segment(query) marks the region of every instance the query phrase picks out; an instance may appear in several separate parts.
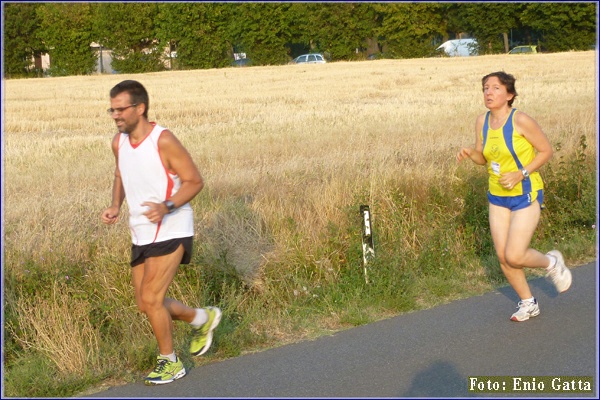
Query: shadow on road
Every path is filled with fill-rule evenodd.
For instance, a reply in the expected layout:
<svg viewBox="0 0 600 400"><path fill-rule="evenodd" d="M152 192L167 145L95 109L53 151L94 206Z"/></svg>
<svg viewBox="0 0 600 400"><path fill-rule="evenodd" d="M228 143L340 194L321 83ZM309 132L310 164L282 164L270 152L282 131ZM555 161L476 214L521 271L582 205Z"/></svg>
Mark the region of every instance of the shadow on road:
<svg viewBox="0 0 600 400"><path fill-rule="evenodd" d="M427 398L438 397L465 397L469 395L467 388L466 378L462 377L452 363L445 361L436 361L428 368L417 373L411 384L410 388L405 392L399 394L399 397L423 397Z"/></svg>

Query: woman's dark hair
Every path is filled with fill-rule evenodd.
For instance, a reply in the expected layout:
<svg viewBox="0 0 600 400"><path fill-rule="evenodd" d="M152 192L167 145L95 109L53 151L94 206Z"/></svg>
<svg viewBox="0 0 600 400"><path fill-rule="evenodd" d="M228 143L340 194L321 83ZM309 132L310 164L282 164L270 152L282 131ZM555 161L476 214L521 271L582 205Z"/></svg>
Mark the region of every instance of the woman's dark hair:
<svg viewBox="0 0 600 400"><path fill-rule="evenodd" d="M513 98L507 102L511 108L514 101L518 94L515 87L516 78L512 75L502 71L497 71L499 72L494 72L487 75L482 78L482 86L484 86L487 80L492 77L497 77L502 85L506 87L508 93L513 94Z"/></svg>
<svg viewBox="0 0 600 400"><path fill-rule="evenodd" d="M149 99L148 94L146 90L142 84L136 81L132 80L125 80L116 85L111 89L110 94L110 98L113 98L122 93L125 92L129 93L132 104L145 104L145 110L143 115L147 120L148 116L149 104Z"/></svg>

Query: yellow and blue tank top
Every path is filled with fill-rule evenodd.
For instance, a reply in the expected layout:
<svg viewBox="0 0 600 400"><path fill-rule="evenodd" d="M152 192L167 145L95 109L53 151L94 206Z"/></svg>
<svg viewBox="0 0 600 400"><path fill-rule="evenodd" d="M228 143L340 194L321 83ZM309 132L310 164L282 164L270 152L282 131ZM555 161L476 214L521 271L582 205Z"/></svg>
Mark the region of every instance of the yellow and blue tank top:
<svg viewBox="0 0 600 400"><path fill-rule="evenodd" d="M487 112L481 134L483 143L483 155L487 161L487 165L489 177L489 192L493 195L497 196L510 197L524 195L531 193L537 194L538 190L543 189L543 181L538 171L530 173L530 177L525 179L517 185L511 190L504 188L498 181L501 174L519 170L530 163L535 157L535 149L523 135L519 134L514 126L514 116L517 110L513 108L510 114L503 126L498 129L492 129L489 125L490 111Z"/></svg>

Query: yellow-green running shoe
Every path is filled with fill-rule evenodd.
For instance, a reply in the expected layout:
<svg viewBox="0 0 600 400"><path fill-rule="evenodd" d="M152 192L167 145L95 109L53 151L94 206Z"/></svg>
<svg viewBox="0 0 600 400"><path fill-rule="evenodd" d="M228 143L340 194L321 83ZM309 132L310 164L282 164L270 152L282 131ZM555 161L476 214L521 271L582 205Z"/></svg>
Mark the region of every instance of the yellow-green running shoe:
<svg viewBox="0 0 600 400"><path fill-rule="evenodd" d="M213 330L219 325L221 318L221 310L216 307L207 307L205 310L208 316L208 321L199 327L192 329L192 337L190 347L190 353L194 356L202 355L210 348L213 336Z"/></svg>
<svg viewBox="0 0 600 400"><path fill-rule="evenodd" d="M181 378L186 375L186 371L179 357L176 362L171 362L167 357L157 356L157 364L155 368L145 379L144 383L147 385L156 385L170 383L177 379Z"/></svg>

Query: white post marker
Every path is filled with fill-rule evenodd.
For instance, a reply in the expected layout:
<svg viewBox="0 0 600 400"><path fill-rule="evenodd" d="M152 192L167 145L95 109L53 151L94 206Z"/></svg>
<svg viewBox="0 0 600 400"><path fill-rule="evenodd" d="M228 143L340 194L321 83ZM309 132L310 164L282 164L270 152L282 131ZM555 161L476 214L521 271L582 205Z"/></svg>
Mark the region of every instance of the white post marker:
<svg viewBox="0 0 600 400"><path fill-rule="evenodd" d="M363 222L362 240L363 260L363 266L365 278L366 283L369 283L367 271L367 266L369 262L374 256L374 250L372 233L371 222L370 209L368 205L360 205L360 211Z"/></svg>

